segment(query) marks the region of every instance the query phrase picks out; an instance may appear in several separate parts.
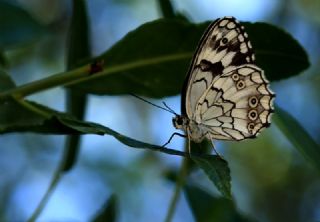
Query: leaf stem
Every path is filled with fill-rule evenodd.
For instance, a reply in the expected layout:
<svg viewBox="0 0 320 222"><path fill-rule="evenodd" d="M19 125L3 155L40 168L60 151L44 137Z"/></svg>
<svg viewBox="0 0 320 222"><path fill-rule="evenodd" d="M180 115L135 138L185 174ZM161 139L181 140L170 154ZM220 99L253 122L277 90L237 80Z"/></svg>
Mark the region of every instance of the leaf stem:
<svg viewBox="0 0 320 222"><path fill-rule="evenodd" d="M64 158L63 158L55 172L52 179L50 184L46 192L40 201L40 203L32 214L30 218L27 222L34 222L36 221L46 205L50 197L54 191L58 184L62 175L62 168L64 165ZM64 157L65 155L65 150L63 156Z"/></svg>
<svg viewBox="0 0 320 222"><path fill-rule="evenodd" d="M35 113L47 119L50 118L51 114L50 113L40 109L34 106L30 103L29 103L25 100L15 100L15 101L34 113Z"/></svg>
<svg viewBox="0 0 320 222"><path fill-rule="evenodd" d="M66 83L88 76L89 67L85 66L77 69L72 70L68 72L64 72L36 81L29 83L23 85L9 90L2 93L0 93L0 99L6 98L7 97L12 96L17 99L20 99L37 92L47 89L66 84Z"/></svg>
<svg viewBox="0 0 320 222"><path fill-rule="evenodd" d="M176 208L181 192L182 189L185 183L186 178L188 173L188 167L190 160L191 159L187 156L182 159L182 162L178 176L175 188L174 193L171 199L167 215L166 214L165 222L171 222L175 212Z"/></svg>
<svg viewBox="0 0 320 222"><path fill-rule="evenodd" d="M153 65L169 61L174 61L188 58L192 55L191 51L190 53L180 53L172 55L162 55L157 57L130 62L116 65L112 65L108 67L103 69L101 72L90 75L90 64L74 69L70 71L57 74L49 77L20 86L4 92L0 93L0 101L6 98L11 96L15 98L20 99L32 94L51 88L59 86L69 86L86 81L92 80L106 76L114 73L126 71L137 68L145 66ZM99 59L103 59L102 57Z"/></svg>

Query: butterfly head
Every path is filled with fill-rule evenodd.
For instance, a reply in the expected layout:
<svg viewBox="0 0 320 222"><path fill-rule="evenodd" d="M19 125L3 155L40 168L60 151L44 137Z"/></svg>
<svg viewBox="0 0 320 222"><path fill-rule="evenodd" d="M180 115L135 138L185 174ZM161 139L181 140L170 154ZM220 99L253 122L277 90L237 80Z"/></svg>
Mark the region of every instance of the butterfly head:
<svg viewBox="0 0 320 222"><path fill-rule="evenodd" d="M173 117L172 121L175 128L178 129L185 129L185 128L189 123L189 119L187 117L180 115L175 115L177 116Z"/></svg>

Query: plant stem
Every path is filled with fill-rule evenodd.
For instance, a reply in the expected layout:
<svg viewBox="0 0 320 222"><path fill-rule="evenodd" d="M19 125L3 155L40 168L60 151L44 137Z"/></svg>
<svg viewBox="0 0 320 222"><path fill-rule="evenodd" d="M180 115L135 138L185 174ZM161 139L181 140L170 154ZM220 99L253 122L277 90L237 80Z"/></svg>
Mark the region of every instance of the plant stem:
<svg viewBox="0 0 320 222"><path fill-rule="evenodd" d="M54 75L40 80L25 84L16 88L0 93L0 98L4 98L10 96L12 96L18 99L19 99L37 92L57 86L62 85L71 81L88 76L88 68L89 67L85 66L80 68L72 70L69 72L65 72Z"/></svg>
<svg viewBox="0 0 320 222"><path fill-rule="evenodd" d="M188 173L188 167L190 159L189 156L185 156L184 158L183 156L181 167L178 175L176 184L173 196L172 196L168 211L167 216L166 214L165 222L171 222L175 212L176 208L181 192L182 189L185 183L186 178Z"/></svg>
<svg viewBox="0 0 320 222"><path fill-rule="evenodd" d="M40 203L32 214L30 218L27 222L34 222L36 221L46 205L50 197L54 191L58 184L62 175L62 168L64 165L64 158L66 150L65 152L64 150L63 157L63 158L54 174L50 184L45 194L40 201Z"/></svg>
<svg viewBox="0 0 320 222"><path fill-rule="evenodd" d="M90 64L81 67L70 71L61 73L36 81L20 86L4 92L0 93L0 101L5 99L7 97L14 97L20 99L32 94L51 88L59 86L68 86L79 83L105 77L106 76L112 74L130 70L131 69L158 64L163 62L179 60L184 59L190 57L191 53L179 53L172 55L164 55L157 57L141 60L116 65L112 65L108 67L103 69L101 72L90 75Z"/></svg>

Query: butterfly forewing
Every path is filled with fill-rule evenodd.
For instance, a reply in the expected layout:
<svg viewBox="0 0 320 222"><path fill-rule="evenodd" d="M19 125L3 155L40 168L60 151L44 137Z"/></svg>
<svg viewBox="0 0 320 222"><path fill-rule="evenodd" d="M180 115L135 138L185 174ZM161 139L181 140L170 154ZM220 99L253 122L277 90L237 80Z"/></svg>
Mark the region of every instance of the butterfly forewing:
<svg viewBox="0 0 320 222"><path fill-rule="evenodd" d="M189 118L191 118L195 108L195 106L199 98L210 85L214 78L218 78L221 74L230 70L239 65L246 64L254 64L254 56L251 47L251 45L243 28L234 17L227 17L217 20L210 25L202 38L192 62L189 72L187 82L185 103L186 113Z"/></svg>
<svg viewBox="0 0 320 222"><path fill-rule="evenodd" d="M256 136L261 130L270 124L270 114L273 110L272 104L273 94L268 87L268 82L265 78L262 70L253 63L255 59L248 36L243 27L234 17L226 17L217 20L209 26L201 40L191 65L182 97L184 107L182 109L187 118L196 123L198 129L192 129L189 125L189 133L194 131L203 132L202 137L206 137L210 139L239 140ZM192 134L190 138L199 141L202 139L192 138Z"/></svg>

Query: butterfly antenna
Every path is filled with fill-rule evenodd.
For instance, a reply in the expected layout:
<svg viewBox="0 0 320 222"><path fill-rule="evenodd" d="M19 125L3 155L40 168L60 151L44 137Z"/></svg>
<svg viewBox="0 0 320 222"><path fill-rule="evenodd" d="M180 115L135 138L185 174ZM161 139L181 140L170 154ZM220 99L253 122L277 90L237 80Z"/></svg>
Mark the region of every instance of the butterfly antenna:
<svg viewBox="0 0 320 222"><path fill-rule="evenodd" d="M172 109L164 102L162 102L163 104L169 111L177 116L178 114Z"/></svg>
<svg viewBox="0 0 320 222"><path fill-rule="evenodd" d="M140 99L140 100L145 102L151 105L161 109L169 112L175 115L177 115L176 113L163 102L165 106L165 108L156 104L153 103L137 95L131 93L129 94L135 97L135 98Z"/></svg>

